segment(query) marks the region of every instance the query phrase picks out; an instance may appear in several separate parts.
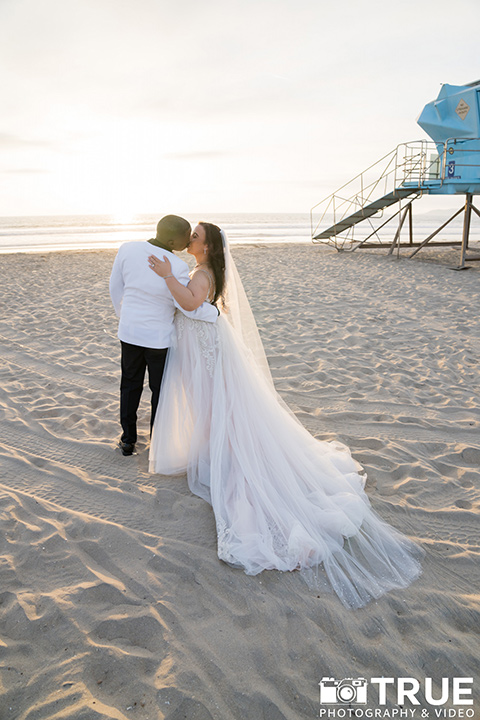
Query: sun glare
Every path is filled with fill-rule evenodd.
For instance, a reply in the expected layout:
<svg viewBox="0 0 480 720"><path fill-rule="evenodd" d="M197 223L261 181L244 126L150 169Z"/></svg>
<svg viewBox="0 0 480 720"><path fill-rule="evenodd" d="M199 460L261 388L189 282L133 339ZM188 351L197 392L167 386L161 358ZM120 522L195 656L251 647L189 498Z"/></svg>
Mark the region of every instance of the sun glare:
<svg viewBox="0 0 480 720"><path fill-rule="evenodd" d="M137 218L137 213L129 211L126 209L122 209L113 213L112 216L114 224L119 225L125 225L134 224Z"/></svg>

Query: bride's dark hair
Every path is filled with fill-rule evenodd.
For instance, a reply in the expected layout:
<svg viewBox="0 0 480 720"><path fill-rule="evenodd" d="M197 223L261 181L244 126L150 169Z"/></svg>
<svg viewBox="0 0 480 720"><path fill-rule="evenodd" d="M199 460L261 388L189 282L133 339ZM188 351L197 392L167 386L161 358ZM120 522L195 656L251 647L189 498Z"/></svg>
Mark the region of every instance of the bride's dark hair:
<svg viewBox="0 0 480 720"><path fill-rule="evenodd" d="M208 249L208 261L214 275L215 289L215 293L211 304L216 304L219 297L223 304L223 294L225 283L225 257L221 232L219 227L211 223L201 221L199 224L205 229L206 242Z"/></svg>

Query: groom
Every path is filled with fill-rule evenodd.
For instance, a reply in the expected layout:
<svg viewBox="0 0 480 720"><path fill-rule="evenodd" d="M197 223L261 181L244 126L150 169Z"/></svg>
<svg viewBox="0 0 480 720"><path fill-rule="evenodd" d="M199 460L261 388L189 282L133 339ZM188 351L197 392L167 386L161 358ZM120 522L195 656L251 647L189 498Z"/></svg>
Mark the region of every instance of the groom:
<svg viewBox="0 0 480 720"><path fill-rule="evenodd" d="M184 261L174 255L173 251L183 251L190 242L191 226L185 219L174 215L167 215L158 222L156 237L144 242L133 241L125 243L120 247L113 266L110 281L110 295L119 320L118 335L121 345L120 419L123 433L118 444L123 455L132 455L137 441L137 413L143 389L145 374L147 367L151 399L150 431L152 429L159 398L167 351L172 339L174 312L178 306L173 299L164 280L154 273L149 266L148 258L152 253L161 259L165 256L170 260L173 274L182 284L187 285L189 281L188 266ZM218 316L217 309L212 305L205 303L193 312L182 311L187 315L200 320L215 322Z"/></svg>

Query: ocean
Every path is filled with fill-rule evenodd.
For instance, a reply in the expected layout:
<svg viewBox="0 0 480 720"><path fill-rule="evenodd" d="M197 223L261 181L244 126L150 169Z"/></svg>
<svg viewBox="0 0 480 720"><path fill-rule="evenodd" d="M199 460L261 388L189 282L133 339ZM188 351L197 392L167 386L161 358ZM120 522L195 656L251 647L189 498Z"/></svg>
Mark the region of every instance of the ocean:
<svg viewBox="0 0 480 720"><path fill-rule="evenodd" d="M112 216L88 215L32 217L0 217L0 253L29 252L40 252L72 250L116 249L123 242L135 240L147 240L155 235L156 224L162 215L149 214L121 220ZM184 216L194 225L200 220L217 223L225 230L232 244L257 243L286 243L311 242L309 214L220 214L207 214L197 217Z"/></svg>
<svg viewBox="0 0 480 720"><path fill-rule="evenodd" d="M132 240L147 240L154 236L159 215L143 214L127 220L105 215L91 215L0 217L0 253L41 252L76 250L117 249L121 243ZM193 225L199 220L214 222L222 227L233 244L311 243L311 222L309 213L279 213L275 214L243 213L231 214L219 213L199 216L184 215ZM414 240L423 240L452 214L449 210L442 212L431 212L414 217ZM441 241L462 240L462 215L434 238ZM480 219L473 213L471 228L471 245L480 243ZM395 219L381 233L381 242L390 242L397 227ZM402 240L407 241L406 227L402 235ZM362 232L368 231L367 222Z"/></svg>

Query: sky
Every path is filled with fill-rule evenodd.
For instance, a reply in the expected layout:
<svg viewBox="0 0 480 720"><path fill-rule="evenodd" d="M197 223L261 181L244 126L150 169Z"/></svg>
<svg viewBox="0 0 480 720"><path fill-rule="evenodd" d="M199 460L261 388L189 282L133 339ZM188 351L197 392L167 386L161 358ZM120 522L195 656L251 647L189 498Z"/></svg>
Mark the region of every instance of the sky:
<svg viewBox="0 0 480 720"><path fill-rule="evenodd" d="M0 0L0 216L100 213L128 219L137 213L178 212L304 212L402 142L428 138L415 121L426 103L436 98L443 83L462 85L480 79L480 0L174 0Z"/></svg>

